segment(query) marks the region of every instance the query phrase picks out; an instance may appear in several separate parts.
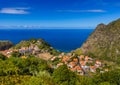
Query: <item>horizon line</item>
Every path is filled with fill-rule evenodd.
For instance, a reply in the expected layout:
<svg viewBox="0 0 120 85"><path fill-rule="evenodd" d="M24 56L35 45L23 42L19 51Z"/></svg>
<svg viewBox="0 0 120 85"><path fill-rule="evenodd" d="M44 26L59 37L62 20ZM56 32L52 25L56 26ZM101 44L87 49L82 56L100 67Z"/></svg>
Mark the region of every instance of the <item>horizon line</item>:
<svg viewBox="0 0 120 85"><path fill-rule="evenodd" d="M44 27L40 26L41 27L37 26L30 26L26 27L22 26L24 27L20 26L0 26L0 29L19 29L17 28L22 29L42 29L40 28L45 29L65 29L63 28L70 29L76 29L74 28L79 29L94 29L96 27L94 26L95 27L90 26L86 27L51 27L53 26L49 27L46 27L42 26Z"/></svg>

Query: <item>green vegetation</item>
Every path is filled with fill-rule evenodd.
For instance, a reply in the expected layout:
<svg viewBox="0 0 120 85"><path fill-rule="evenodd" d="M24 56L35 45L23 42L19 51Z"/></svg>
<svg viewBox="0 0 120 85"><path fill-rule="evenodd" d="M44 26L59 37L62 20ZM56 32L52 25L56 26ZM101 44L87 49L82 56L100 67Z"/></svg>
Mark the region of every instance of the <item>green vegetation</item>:
<svg viewBox="0 0 120 85"><path fill-rule="evenodd" d="M25 80L24 84L27 85L58 85L56 84L55 84L50 74L51 73L49 73L46 71L40 71L40 72L36 74L36 75L31 77L27 82Z"/></svg>
<svg viewBox="0 0 120 85"><path fill-rule="evenodd" d="M20 57L22 55L18 52L12 52L11 55L11 57Z"/></svg>
<svg viewBox="0 0 120 85"><path fill-rule="evenodd" d="M77 58L77 56L82 54L102 60L105 60L101 63L105 63L103 67L105 68L112 69L107 72L100 73L102 72L99 72L103 70L103 68L97 68L96 70L96 74L89 73L91 74L91 76L87 76L87 75L82 76L78 74L75 72L70 71L66 65L64 65L57 67L55 66L62 60L57 57L55 60L51 61L47 61L39 58L39 54L45 53L49 53L54 56L53 57L59 54L60 52L55 49L42 39L31 39L27 41L22 41L18 44L11 48L13 51L10 58L8 58L2 54L0 54L0 85L120 85L120 45L119 41L120 29L120 19L118 20L113 22L107 25L101 24L100 24L89 38L83 45L82 47L72 52L76 54L67 62L71 61L75 58ZM5 41L4 41L0 41L0 49L4 50L10 47L9 46ZM94 62L90 63L85 64L88 66L95 66ZM10 46L12 45L11 43ZM111 61L113 62L108 62Z"/></svg>
<svg viewBox="0 0 120 85"><path fill-rule="evenodd" d="M6 59L6 55L5 57L4 55L0 53L0 60L5 60Z"/></svg>
<svg viewBox="0 0 120 85"><path fill-rule="evenodd" d="M120 64L120 36L119 38L120 32L120 19L119 19L115 21L114 21L107 25L101 24L98 25L95 30L89 37L86 41L81 47L80 49L81 49L83 53L87 55L90 54L93 56L103 60L111 61L116 62L119 64ZM76 51L78 51L77 49Z"/></svg>
<svg viewBox="0 0 120 85"><path fill-rule="evenodd" d="M49 80L45 82L49 84L48 85L50 85L49 83L53 82L52 81L50 74L52 73L52 70L47 63L47 61L43 60L42 59L33 57L25 59L12 57L11 58L1 59L0 62L0 85L14 85L18 84L19 85L23 85L23 83L26 83L25 85L34 85L32 84L32 82L31 84L27 84L27 83L31 83L30 82L26 82L29 81L33 82L31 81L33 81L37 79L38 80L42 79L40 80L42 81L40 82L36 82L36 83L40 83L38 84L34 84L35 85L40 85L40 84L42 82L43 82L43 81L48 79ZM45 83L41 84L42 85L46 85L48 84L43 84ZM54 85L54 84L50 84L52 85Z"/></svg>
<svg viewBox="0 0 120 85"><path fill-rule="evenodd" d="M78 55L79 55L83 54L82 50L79 48L74 51L73 52Z"/></svg>
<svg viewBox="0 0 120 85"><path fill-rule="evenodd" d="M91 79L91 77L83 76L81 76L69 70L66 65L63 65L59 67L56 69L51 68L48 63L50 62L43 60L39 58L33 57L29 57L25 59L23 59L18 57L2 58L6 56L0 55L0 85L120 85L120 70L116 70L107 72L100 74L93 75Z"/></svg>
<svg viewBox="0 0 120 85"><path fill-rule="evenodd" d="M8 58L10 59L2 60L0 62L0 75L4 75L2 76L9 75L17 75L15 74L22 75L26 74L30 75L34 75L36 71L37 72L46 70L50 72L51 70L48 65L47 62L39 58L29 58L25 59L19 58Z"/></svg>
<svg viewBox="0 0 120 85"><path fill-rule="evenodd" d="M100 84L105 85L120 85L120 70L113 70L115 71L111 71L101 74L100 74L95 77L94 78L94 79L96 83L102 85ZM102 83L101 84L101 82L102 82Z"/></svg>
<svg viewBox="0 0 120 85"><path fill-rule="evenodd" d="M25 85L23 82L27 81L32 77L28 75L12 75L10 76L0 76L0 85Z"/></svg>
<svg viewBox="0 0 120 85"><path fill-rule="evenodd" d="M50 45L42 39L29 39L31 40L26 40L22 41L13 47L11 48L14 49L19 49L23 48L23 47L27 49L28 48L35 49L33 50L40 52L38 53L43 53L47 52L53 55L59 55L57 54L61 53L52 47L50 46L52 45Z"/></svg>
<svg viewBox="0 0 120 85"><path fill-rule="evenodd" d="M65 65L58 67L53 73L53 78L55 82L59 85L76 85L77 77L77 75L74 75L76 74L69 70L68 69L66 65Z"/></svg>

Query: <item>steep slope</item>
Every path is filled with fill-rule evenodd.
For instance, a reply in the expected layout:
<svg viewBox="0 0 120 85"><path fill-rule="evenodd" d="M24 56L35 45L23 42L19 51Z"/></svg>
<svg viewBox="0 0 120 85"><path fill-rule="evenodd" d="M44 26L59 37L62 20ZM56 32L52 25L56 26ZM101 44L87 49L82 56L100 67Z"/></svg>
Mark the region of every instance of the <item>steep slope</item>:
<svg viewBox="0 0 120 85"><path fill-rule="evenodd" d="M108 60L117 61L119 64L120 60L120 19L117 20L112 22L107 25L101 24L99 24L95 30L89 37L86 41L81 47L82 52L85 54L91 54L99 58Z"/></svg>
<svg viewBox="0 0 120 85"><path fill-rule="evenodd" d="M0 50L5 50L13 46L13 43L9 41L4 41L0 40Z"/></svg>

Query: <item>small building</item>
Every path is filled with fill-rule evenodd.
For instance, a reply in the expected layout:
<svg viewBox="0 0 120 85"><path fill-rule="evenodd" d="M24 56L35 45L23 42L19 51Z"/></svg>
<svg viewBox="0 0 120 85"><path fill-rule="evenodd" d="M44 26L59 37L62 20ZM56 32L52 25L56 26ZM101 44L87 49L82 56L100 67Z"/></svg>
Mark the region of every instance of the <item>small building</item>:
<svg viewBox="0 0 120 85"><path fill-rule="evenodd" d="M63 65L63 63L58 63L57 66L58 67Z"/></svg>
<svg viewBox="0 0 120 85"><path fill-rule="evenodd" d="M72 61L73 62L70 62L67 66L70 68L74 68L76 65L76 63Z"/></svg>
<svg viewBox="0 0 120 85"><path fill-rule="evenodd" d="M90 71L94 73L96 72L96 67L94 66L90 66Z"/></svg>
<svg viewBox="0 0 120 85"><path fill-rule="evenodd" d="M84 58L84 55L80 55L79 58L80 60L84 60L85 56Z"/></svg>

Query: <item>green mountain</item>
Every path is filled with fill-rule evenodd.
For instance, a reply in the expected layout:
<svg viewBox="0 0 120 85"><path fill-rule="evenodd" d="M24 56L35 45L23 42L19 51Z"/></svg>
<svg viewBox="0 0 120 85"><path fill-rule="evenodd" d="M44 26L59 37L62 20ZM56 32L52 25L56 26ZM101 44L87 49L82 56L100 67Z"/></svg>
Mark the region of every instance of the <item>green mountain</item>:
<svg viewBox="0 0 120 85"><path fill-rule="evenodd" d="M0 50L5 50L13 46L13 43L9 41L4 41L0 40Z"/></svg>
<svg viewBox="0 0 120 85"><path fill-rule="evenodd" d="M77 48L77 52L78 51L80 50L81 52L82 50L83 54L91 55L101 59L113 61L117 62L116 61L118 62L116 63L120 63L120 19L117 20L112 22L107 25L101 24L98 25L95 30L89 37L86 41L81 47L79 50Z"/></svg>

